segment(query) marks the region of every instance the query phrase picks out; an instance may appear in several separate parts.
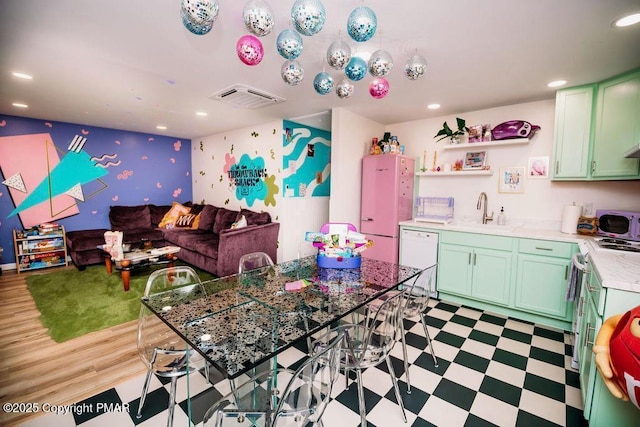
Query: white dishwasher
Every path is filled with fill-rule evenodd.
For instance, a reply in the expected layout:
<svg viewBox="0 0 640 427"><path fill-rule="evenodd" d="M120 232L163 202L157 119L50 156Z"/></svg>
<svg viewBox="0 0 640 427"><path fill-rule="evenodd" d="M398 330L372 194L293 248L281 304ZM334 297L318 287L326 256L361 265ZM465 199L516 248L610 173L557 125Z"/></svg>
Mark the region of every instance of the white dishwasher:
<svg viewBox="0 0 640 427"><path fill-rule="evenodd" d="M400 264L411 267L423 269L431 266L437 263L437 259L439 234L434 232L402 229L400 240ZM438 298L437 289L437 271L434 279L430 295L435 298Z"/></svg>

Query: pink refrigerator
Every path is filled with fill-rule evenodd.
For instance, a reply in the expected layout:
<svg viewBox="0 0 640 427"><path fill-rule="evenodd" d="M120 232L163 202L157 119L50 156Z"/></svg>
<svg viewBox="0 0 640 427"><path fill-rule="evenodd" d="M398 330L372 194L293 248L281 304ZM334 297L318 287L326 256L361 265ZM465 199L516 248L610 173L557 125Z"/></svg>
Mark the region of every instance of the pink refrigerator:
<svg viewBox="0 0 640 427"><path fill-rule="evenodd" d="M371 155L363 157L362 170L361 219L359 231L365 235L374 242L373 246L363 252L363 257L397 263L399 255L399 222L412 219L414 187L414 159L400 155L388 154L381 155Z"/></svg>

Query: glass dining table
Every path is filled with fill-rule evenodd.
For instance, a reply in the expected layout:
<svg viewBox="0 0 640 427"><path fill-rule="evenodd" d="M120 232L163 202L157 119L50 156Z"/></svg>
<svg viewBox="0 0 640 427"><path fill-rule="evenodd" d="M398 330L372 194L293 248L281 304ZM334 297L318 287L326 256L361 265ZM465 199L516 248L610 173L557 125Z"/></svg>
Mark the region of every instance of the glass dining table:
<svg viewBox="0 0 640 427"><path fill-rule="evenodd" d="M142 299L142 303L186 341L187 345L199 353L226 377L232 380L270 360L291 346L304 342L310 336L337 322L388 292L409 283L419 273L419 269L371 259L363 259L360 268L352 269L319 268L314 255L247 272L203 282L204 293L183 292L178 288Z"/></svg>

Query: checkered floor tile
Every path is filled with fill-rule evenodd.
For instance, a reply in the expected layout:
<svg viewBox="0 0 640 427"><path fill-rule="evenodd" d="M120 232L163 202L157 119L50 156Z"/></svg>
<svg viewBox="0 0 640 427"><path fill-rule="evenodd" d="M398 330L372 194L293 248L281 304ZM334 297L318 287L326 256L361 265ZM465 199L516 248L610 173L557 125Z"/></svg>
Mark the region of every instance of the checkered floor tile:
<svg viewBox="0 0 640 427"><path fill-rule="evenodd" d="M363 377L369 426L392 427L405 425L414 427L433 426L457 427L470 426L588 426L582 415L578 373L571 367L571 336L567 333L534 324L432 299L427 316L427 323L439 364L436 368L427 347L422 326L417 319L405 321L412 394L407 394L401 345L395 345L392 354L393 367L400 379L400 389L407 412L407 424L403 423L401 414L385 364L365 370ZM139 377L77 404L74 413L57 415L49 414L25 424L30 427L39 426L166 426L169 384L154 378L141 420L135 417L144 378ZM191 395L191 414L196 426L201 425L205 411L216 400L229 391L229 382L220 378L212 378L209 383L202 375L179 378L174 426L188 426L187 389ZM325 426L358 426L360 421L356 385L345 388L346 379L341 376L335 386L332 399L323 417ZM291 348L278 357L278 363L285 367L296 366L305 357L304 348Z"/></svg>

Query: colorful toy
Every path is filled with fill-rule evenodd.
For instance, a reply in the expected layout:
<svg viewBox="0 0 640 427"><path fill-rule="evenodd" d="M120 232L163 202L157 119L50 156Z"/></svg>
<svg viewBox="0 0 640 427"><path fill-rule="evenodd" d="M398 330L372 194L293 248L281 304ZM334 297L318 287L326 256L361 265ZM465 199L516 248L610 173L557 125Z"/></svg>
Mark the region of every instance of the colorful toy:
<svg viewBox="0 0 640 427"><path fill-rule="evenodd" d="M313 245L318 248L318 264L320 267L335 268L356 268L360 267L361 259L360 254L365 250L373 245L373 241L366 238L366 236L357 232L356 228L353 224L345 223L330 223L322 225L320 232L307 232L305 236L305 240L313 242Z"/></svg>
<svg viewBox="0 0 640 427"><path fill-rule="evenodd" d="M640 305L623 314L610 317L603 324L598 333L593 350L595 354L595 364L606 386L615 397L626 401L630 400L640 410Z"/></svg>

